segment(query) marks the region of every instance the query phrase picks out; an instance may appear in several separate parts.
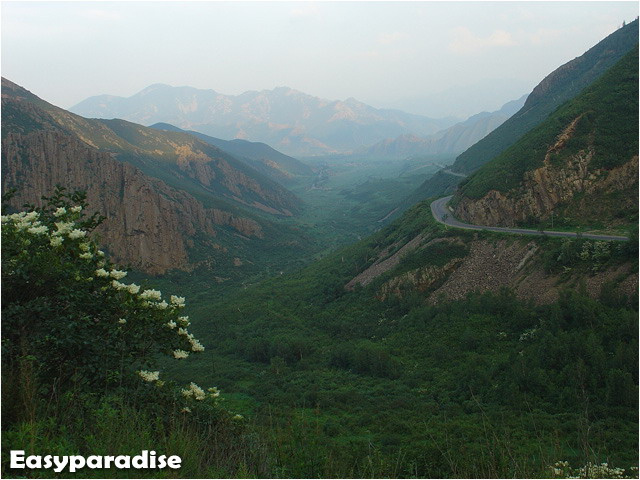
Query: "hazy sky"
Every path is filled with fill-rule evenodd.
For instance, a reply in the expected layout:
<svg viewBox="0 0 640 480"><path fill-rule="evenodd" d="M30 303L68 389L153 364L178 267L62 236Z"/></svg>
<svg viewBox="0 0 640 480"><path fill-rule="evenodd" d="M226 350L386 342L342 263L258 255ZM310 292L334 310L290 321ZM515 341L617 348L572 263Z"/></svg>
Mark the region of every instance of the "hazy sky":
<svg viewBox="0 0 640 480"><path fill-rule="evenodd" d="M98 93L129 96L154 83L212 89L225 94L287 86L331 100L353 97L377 107L399 107L416 110L438 104L432 116L472 114L478 106L464 105L473 97L487 109L497 109L503 103L529 91L548 73L582 53L620 26L638 16L638 2L172 2L2 2L2 75L64 109ZM451 95L452 88L461 91L460 95Z"/></svg>

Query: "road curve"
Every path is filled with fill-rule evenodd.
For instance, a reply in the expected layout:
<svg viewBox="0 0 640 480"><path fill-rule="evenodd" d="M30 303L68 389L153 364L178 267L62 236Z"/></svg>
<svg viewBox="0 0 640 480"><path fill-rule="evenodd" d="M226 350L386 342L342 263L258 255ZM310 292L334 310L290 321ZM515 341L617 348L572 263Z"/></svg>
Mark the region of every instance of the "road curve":
<svg viewBox="0 0 640 480"><path fill-rule="evenodd" d="M588 239L610 241L628 241L629 237L610 235L601 235L595 234L566 232L550 231L543 231L526 229L502 227L495 227L469 224L461 222L454 218L451 211L446 205L453 196L448 196L436 200L431 203L431 210L435 219L439 222L452 227L474 230L484 230L488 231L508 233L530 235L562 237L578 237Z"/></svg>

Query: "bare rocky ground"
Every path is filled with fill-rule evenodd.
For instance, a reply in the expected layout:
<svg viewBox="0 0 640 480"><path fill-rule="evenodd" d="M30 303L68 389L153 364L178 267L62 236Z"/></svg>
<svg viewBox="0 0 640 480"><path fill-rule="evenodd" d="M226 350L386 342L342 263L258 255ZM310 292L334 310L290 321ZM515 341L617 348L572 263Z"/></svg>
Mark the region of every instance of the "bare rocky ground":
<svg viewBox="0 0 640 480"><path fill-rule="evenodd" d="M536 304L547 304L555 302L564 288L582 288L590 297L599 297L606 282L617 282L617 292L626 295L633 295L638 289L638 272L629 264L603 270L586 276L582 273L549 274L544 271L541 249L535 240L523 239L484 239L476 238L469 243L470 251L464 258L455 260L442 267L426 266L403 274L386 281L377 294L382 301L390 295L399 295L411 291L423 291L430 303L460 299L473 292L496 292L505 287L511 288L520 299L533 300ZM456 241L452 238L427 240L420 234L408 242L392 255L388 255L397 245L385 249L371 266L350 281L344 288L353 289L356 284L367 285L384 273L391 271L409 252L437 241Z"/></svg>

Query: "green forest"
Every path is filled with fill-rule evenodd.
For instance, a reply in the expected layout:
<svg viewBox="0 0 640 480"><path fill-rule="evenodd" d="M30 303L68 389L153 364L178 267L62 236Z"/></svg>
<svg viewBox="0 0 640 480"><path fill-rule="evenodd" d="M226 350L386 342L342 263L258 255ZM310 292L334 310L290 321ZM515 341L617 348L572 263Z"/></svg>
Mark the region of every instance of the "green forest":
<svg viewBox="0 0 640 480"><path fill-rule="evenodd" d="M68 232L62 256L49 248L55 242L39 230L60 231L58 212L75 210L63 192L35 214L3 217L3 365L3 392L21 392L3 399L3 445L59 454L117 452L135 454L148 446L182 455L183 467L169 475L181 477L268 477L291 478L408 477L565 477L586 468L587 476L628 476L637 465L638 333L637 298L621 296L612 282L599 299L590 298L580 285L564 290L554 304L540 305L519 299L509 288L493 293L473 293L458 301L425 302L426 291L409 290L380 300L380 289L388 279L419 268L438 267L466 256L473 241L496 241L497 234L448 230L430 217L429 200L420 203L388 227L301 270L264 281L237 292L208 300L192 293L198 285L165 281L142 281L140 292L174 291L187 298L187 307L174 308L174 295L167 310L139 306L127 285L107 277L104 284L83 280L94 268L110 269L93 244ZM618 243L606 248L583 240L560 240L538 239L547 272L572 272L587 277L596 271L638 261L636 243ZM348 290L343 286L383 253L390 256L407 240L419 234L428 239L446 239L409 253L392 269L365 286ZM177 362L170 327L157 328L187 312L193 333L206 349ZM77 476L158 476L154 471L84 471ZM100 219L94 216L84 220L72 216L81 231L89 231ZM42 324L25 335L25 317L42 319ZM17 264L15 258L28 250L30 262ZM38 279L28 295L15 294ZM49 477L51 472L34 470L30 475ZM3 450L3 473L7 474L7 452ZM110 322L91 322L92 314ZM185 391L184 385L187 378L196 383ZM152 377L157 364L162 380ZM215 386L207 393L197 385ZM52 253L63 262L52 262Z"/></svg>

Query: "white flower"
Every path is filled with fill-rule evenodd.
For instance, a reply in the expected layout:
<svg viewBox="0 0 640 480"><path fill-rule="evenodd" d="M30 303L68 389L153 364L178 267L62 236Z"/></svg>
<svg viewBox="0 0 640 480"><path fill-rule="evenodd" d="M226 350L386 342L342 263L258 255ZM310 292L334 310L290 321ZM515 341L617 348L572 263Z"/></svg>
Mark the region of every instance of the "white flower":
<svg viewBox="0 0 640 480"><path fill-rule="evenodd" d="M219 390L215 387L210 387L212 388L208 388L209 393L210 391L210 396L214 398L218 397L220 394Z"/></svg>
<svg viewBox="0 0 640 480"><path fill-rule="evenodd" d="M183 408L182 408L181 412L186 413L191 413L191 409L189 407L185 407Z"/></svg>
<svg viewBox="0 0 640 480"><path fill-rule="evenodd" d="M70 209L72 213L79 213L82 209L84 207L80 206L75 206Z"/></svg>
<svg viewBox="0 0 640 480"><path fill-rule="evenodd" d="M171 294L170 300L171 304L175 305L179 307L184 307L185 305L185 298L172 295Z"/></svg>
<svg viewBox="0 0 640 480"><path fill-rule="evenodd" d="M139 292L140 288L141 287L135 284L129 284L127 290L128 288L129 293L133 294L137 294Z"/></svg>
<svg viewBox="0 0 640 480"><path fill-rule="evenodd" d="M72 239L76 239L81 238L86 236L86 231L84 231L79 229L75 229L71 231L68 236Z"/></svg>
<svg viewBox="0 0 640 480"><path fill-rule="evenodd" d="M32 222L27 220L23 218L22 218L17 222L16 221L15 225L18 230L25 230L33 226Z"/></svg>
<svg viewBox="0 0 640 480"><path fill-rule="evenodd" d="M188 331L183 328L179 328L177 333L180 335L188 336L186 335L188 335Z"/></svg>
<svg viewBox="0 0 640 480"><path fill-rule="evenodd" d="M59 217L65 214L66 214L66 208L64 207L60 207L52 214L56 217Z"/></svg>
<svg viewBox="0 0 640 480"><path fill-rule="evenodd" d="M102 257L106 254L101 250L98 250L96 253L98 256Z"/></svg>
<svg viewBox="0 0 640 480"><path fill-rule="evenodd" d="M118 321L119 324L125 324L127 323L126 319L122 318L121 317Z"/></svg>
<svg viewBox="0 0 640 480"><path fill-rule="evenodd" d="M193 382L191 382L188 390L183 388L182 393L185 397L189 397L193 396L197 400L203 400L206 398L206 394L203 389Z"/></svg>
<svg viewBox="0 0 640 480"><path fill-rule="evenodd" d="M142 294L140 294L140 298L147 300L160 300L161 298L161 292L156 290L150 289L148 290L144 290Z"/></svg>
<svg viewBox="0 0 640 480"><path fill-rule="evenodd" d="M172 320L173 321L169 321L166 325L171 329L172 329L176 328L177 324Z"/></svg>
<svg viewBox="0 0 640 480"><path fill-rule="evenodd" d="M55 236L50 239L50 245L54 247L57 247L61 245L63 241L63 237L55 237Z"/></svg>
<svg viewBox="0 0 640 480"><path fill-rule="evenodd" d="M113 280L112 283L113 288L117 289L118 290L123 290L128 288L128 286L122 283L117 281L118 280Z"/></svg>
<svg viewBox="0 0 640 480"><path fill-rule="evenodd" d="M95 272L97 276L105 278L110 276L109 275L109 274L105 269L101 268L97 270Z"/></svg>
<svg viewBox="0 0 640 480"><path fill-rule="evenodd" d="M110 273L110 276L115 279L118 280L122 279L123 278L127 275L127 272L125 271L121 271L114 269L112 269Z"/></svg>
<svg viewBox="0 0 640 480"><path fill-rule="evenodd" d="M174 358L179 359L183 359L188 357L189 353L183 350L175 350L173 353Z"/></svg>
<svg viewBox="0 0 640 480"><path fill-rule="evenodd" d="M245 417L241 416L243 415L237 414L233 416L233 419L236 420L241 420Z"/></svg>
<svg viewBox="0 0 640 480"><path fill-rule="evenodd" d="M153 372L141 370L142 371L138 371L139 376L144 380L148 382L151 382L159 380L159 376L160 372L158 371Z"/></svg>
<svg viewBox="0 0 640 480"><path fill-rule="evenodd" d="M0 222L2 223L6 223L10 218L10 217L6 215L2 215L1 217L0 215Z"/></svg>
<svg viewBox="0 0 640 480"><path fill-rule="evenodd" d="M179 321L181 325L185 326L185 327L190 325L189 318L188 316L180 316L182 317L178 317L178 323Z"/></svg>
<svg viewBox="0 0 640 480"><path fill-rule="evenodd" d="M88 252L90 249L90 245L87 243L81 243L79 246L80 250L85 251L83 252Z"/></svg>
<svg viewBox="0 0 640 480"><path fill-rule="evenodd" d="M204 346L196 339L192 336L189 339L192 349L193 352L201 352L205 350Z"/></svg>
<svg viewBox="0 0 640 480"><path fill-rule="evenodd" d="M30 232L30 233L38 235L43 234L48 231L48 227L43 225L42 226L32 227L27 230Z"/></svg>
<svg viewBox="0 0 640 480"><path fill-rule="evenodd" d="M155 307L159 309L166 309L168 306L167 302L163 300L162 302L156 304Z"/></svg>
<svg viewBox="0 0 640 480"><path fill-rule="evenodd" d="M85 259L89 259L93 258L93 257L92 253L88 252L86 252L79 255L79 258Z"/></svg>
<svg viewBox="0 0 640 480"><path fill-rule="evenodd" d="M58 235L62 235L64 234L72 231L74 224L73 222L55 222L56 228L57 226L57 231L53 234Z"/></svg>

